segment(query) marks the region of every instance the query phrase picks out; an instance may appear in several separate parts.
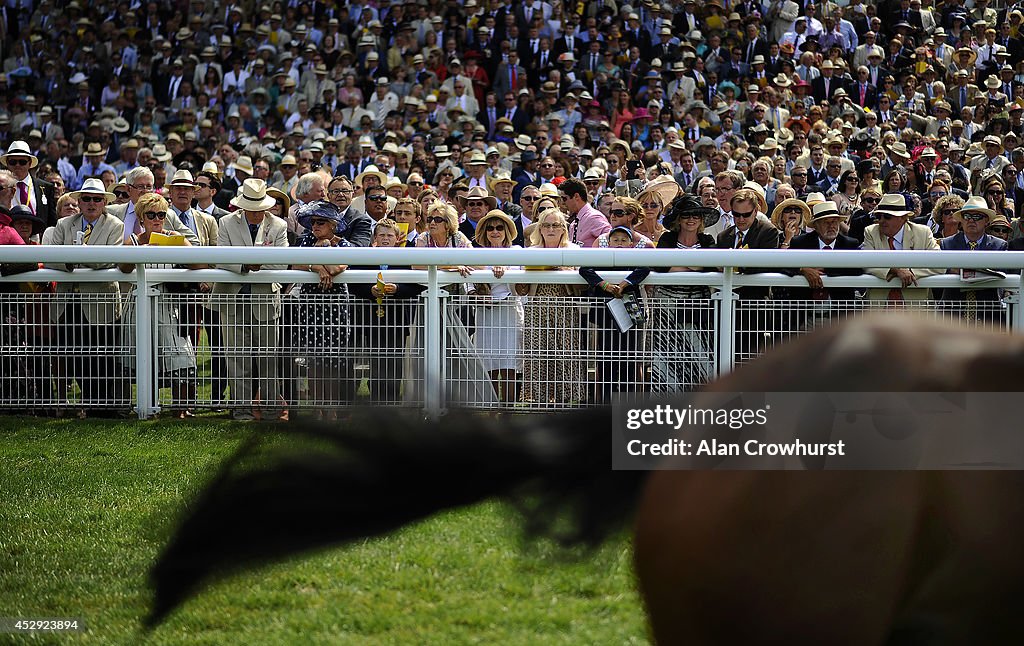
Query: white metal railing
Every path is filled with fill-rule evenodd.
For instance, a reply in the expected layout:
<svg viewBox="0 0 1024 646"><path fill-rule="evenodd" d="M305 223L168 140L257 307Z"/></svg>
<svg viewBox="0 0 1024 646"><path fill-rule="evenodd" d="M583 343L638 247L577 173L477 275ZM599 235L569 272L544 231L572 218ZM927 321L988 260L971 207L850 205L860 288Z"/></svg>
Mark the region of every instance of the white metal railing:
<svg viewBox="0 0 1024 646"><path fill-rule="evenodd" d="M827 321L858 312L894 308L918 310L949 318L962 318L962 308L954 302L923 301L894 304L881 301L743 301L735 290L745 287L808 287L805 279L776 273L745 274L735 271L743 267L788 268L807 266L835 268L892 267L959 269L983 267L1006 270L1007 278L984 283L976 289L1003 289L1003 298L978 305L984 322L1024 330L1024 309L1019 303L1024 252L883 251L829 252L789 250L623 250L613 249L504 250L200 247L194 248L35 246L0 248L0 263L44 262L49 266L91 263L126 263L136 265L135 271L76 269L72 272L46 269L0 278L0 283L47 282L118 282L134 286L131 307L135 340L120 344L120 353L134 353L135 411L144 418L162 410L158 391L163 381L158 369L166 351L160 340L161 330L173 324L161 319L160 308L170 303L183 308L202 308L205 296L184 297L155 289L164 283L317 283L317 276L306 271L264 270L240 274L220 269L189 270L152 267L156 264L278 264L337 263L351 265L427 266L426 270L385 270L387 282L424 284L416 316L416 351L407 352L419 369L415 380L403 382L418 395L404 404L422 406L430 416L439 416L452 396L453 381L469 391L471 377L454 375L450 363L461 351L452 345L451 312L478 306L471 298L449 296L444 286L459 283L586 284L576 271L552 271L539 268L588 266L600 268L603 277L619 281L629 267L700 266L715 268L706 272L651 273L645 286L705 286L711 288L710 298L686 304L686 312L703 312L692 327L701 337L699 356L682 352L676 357L655 356L653 337L668 331L674 301L656 296L648 301L652 314L642 339L627 347L637 355L622 359L644 373L639 379L644 388L680 389L698 386L699 364L710 365L709 378L729 371L736 361L747 360L769 345ZM610 331L584 316L590 327L589 338L580 340L581 368L595 374L586 401L600 400L612 384L602 381L608 373L622 377L613 357L603 355L599 340ZM826 287L893 288L895 283L866 275L823 279ZM482 268L465 277L437 267L451 264L521 266L535 269L510 270L499 280ZM964 288L958 275L948 274L920 279L921 288ZM375 282L378 272L349 270L335 280L351 284ZM557 361L548 351L523 347L518 359L537 361ZM679 369L671 383L646 382L667 365ZM583 310L602 303L573 296L563 305ZM353 363L374 354L372 346L344 354ZM533 408L558 408L582 402L531 402ZM498 405L493 399L475 403L486 408ZM65 295L38 295L40 299L58 300ZM397 363L376 362L393 372ZM44 351L27 352L38 360ZM8 295L0 293L0 305Z"/></svg>

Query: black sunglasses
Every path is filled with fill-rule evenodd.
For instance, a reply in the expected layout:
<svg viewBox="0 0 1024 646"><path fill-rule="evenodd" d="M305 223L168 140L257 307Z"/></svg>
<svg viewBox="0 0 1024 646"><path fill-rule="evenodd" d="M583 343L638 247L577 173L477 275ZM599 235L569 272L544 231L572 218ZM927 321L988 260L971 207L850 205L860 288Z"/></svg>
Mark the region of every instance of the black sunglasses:
<svg viewBox="0 0 1024 646"><path fill-rule="evenodd" d="M157 212L151 211L144 213L145 219L150 220L163 220L168 216L166 211Z"/></svg>
<svg viewBox="0 0 1024 646"><path fill-rule="evenodd" d="M435 217L430 217L426 218L426 222L431 223L444 223L448 220L442 217L433 216Z"/></svg>
<svg viewBox="0 0 1024 646"><path fill-rule="evenodd" d="M743 212L733 211L733 218L749 218L755 216L755 211Z"/></svg>
<svg viewBox="0 0 1024 646"><path fill-rule="evenodd" d="M83 202L105 202L105 198L100 196L90 196L80 195L79 200Z"/></svg>
<svg viewBox="0 0 1024 646"><path fill-rule="evenodd" d="M610 209L609 214L617 217L621 217L627 214L625 209Z"/></svg>
<svg viewBox="0 0 1024 646"><path fill-rule="evenodd" d="M377 195L375 196L370 196L366 198L367 200L377 202L386 201L388 196L384 195Z"/></svg>
<svg viewBox="0 0 1024 646"><path fill-rule="evenodd" d="M492 231L500 231L505 232L505 224L490 224L485 227L485 231L489 232Z"/></svg>
<svg viewBox="0 0 1024 646"><path fill-rule="evenodd" d="M6 166L15 166L28 165L30 162L30 160L26 158L10 158L10 156L6 162Z"/></svg>
<svg viewBox="0 0 1024 646"><path fill-rule="evenodd" d="M128 196L127 192L121 191L113 191L113 195L114 195L116 199L125 198L129 197Z"/></svg>

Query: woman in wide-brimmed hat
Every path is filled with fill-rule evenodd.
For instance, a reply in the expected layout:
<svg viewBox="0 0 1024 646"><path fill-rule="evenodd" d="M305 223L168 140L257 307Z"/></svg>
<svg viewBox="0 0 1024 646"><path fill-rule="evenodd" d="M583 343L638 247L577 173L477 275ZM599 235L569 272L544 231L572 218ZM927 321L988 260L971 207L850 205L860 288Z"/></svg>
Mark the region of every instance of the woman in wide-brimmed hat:
<svg viewBox="0 0 1024 646"><path fill-rule="evenodd" d="M653 329L658 331L653 337L652 391L659 392L690 390L706 382L712 374L710 331L713 327L713 316L709 301L710 289L702 286L678 286L658 285L653 293L658 303L653 309ZM705 206L699 197L684 194L670 204L663 221L667 231L658 241L657 248L689 251L716 248L715 238L704 232L704 221L718 214L717 209ZM659 272L710 271L707 267L694 265L682 266L654 268ZM679 357L691 357L687 362Z"/></svg>
<svg viewBox="0 0 1024 646"><path fill-rule="evenodd" d="M792 239L804 232L804 228L809 224L812 209L802 200L793 198L784 200L775 206L770 217L772 224L783 233L783 240L779 247L788 247Z"/></svg>
<svg viewBox="0 0 1024 646"><path fill-rule="evenodd" d="M344 265L326 264L304 264L292 268L318 273L320 283L304 283L301 288L295 326L294 347L308 353L310 385L313 401L337 403L342 400L343 384L347 359L345 355L349 340L349 325L347 299L348 291L345 282L335 282L335 277L348 267ZM351 244L342 236L347 226L341 210L331 202L318 200L300 206L295 217L307 232L297 239L294 246L303 247L345 247ZM318 412L321 419L336 419L336 410L326 406Z"/></svg>
<svg viewBox="0 0 1024 646"><path fill-rule="evenodd" d="M514 283L509 282L476 285L476 292L484 301L475 307L476 321L475 343L484 368L489 374L499 401L508 403L515 401L516 373L523 370L522 352L524 329L524 312L521 299L516 295ZM477 222L474 241L482 248L519 248L513 243L519 233L513 219L499 209L492 209ZM501 278L507 270L520 268L496 265L488 267L496 278Z"/></svg>
<svg viewBox="0 0 1024 646"><path fill-rule="evenodd" d="M682 189L672 176L659 176L645 185L643 189L636 198L640 203L644 213L641 223L636 226L635 230L646 236L656 243L665 231L665 227L660 224L661 217L667 206L678 196L682 193Z"/></svg>

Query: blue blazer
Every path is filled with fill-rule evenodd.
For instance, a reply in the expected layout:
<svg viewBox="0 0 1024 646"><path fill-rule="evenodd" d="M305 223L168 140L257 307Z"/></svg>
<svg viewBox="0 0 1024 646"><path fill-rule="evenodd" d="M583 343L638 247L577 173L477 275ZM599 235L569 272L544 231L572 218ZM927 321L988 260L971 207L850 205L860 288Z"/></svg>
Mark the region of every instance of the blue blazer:
<svg viewBox="0 0 1024 646"><path fill-rule="evenodd" d="M952 236L943 238L939 241L941 250L969 250L970 246L963 231ZM1007 242L997 237L986 234L978 241L977 250L989 251L1007 250ZM966 292L958 288L940 290L939 300L948 301L962 301ZM999 290L994 288L973 290L977 300L994 301L999 300Z"/></svg>

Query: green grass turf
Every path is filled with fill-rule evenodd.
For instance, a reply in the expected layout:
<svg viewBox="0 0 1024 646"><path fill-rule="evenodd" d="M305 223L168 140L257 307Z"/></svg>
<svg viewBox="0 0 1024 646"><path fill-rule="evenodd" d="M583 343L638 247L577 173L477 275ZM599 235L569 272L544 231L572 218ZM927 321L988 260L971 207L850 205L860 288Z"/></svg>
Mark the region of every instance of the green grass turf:
<svg viewBox="0 0 1024 646"><path fill-rule="evenodd" d="M149 606L145 575L168 532L174 511L205 481L213 468L259 426L235 424L219 420L127 422L0 418L0 617L80 617L89 631L75 634L0 635L0 644L620 644L647 643L644 617L634 585L629 542L624 536L611 540L593 556L568 555L543 542L523 546L507 508L493 502L447 513L381 539L316 554L216 583L148 636L140 633L139 622Z"/></svg>

